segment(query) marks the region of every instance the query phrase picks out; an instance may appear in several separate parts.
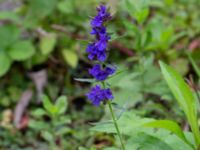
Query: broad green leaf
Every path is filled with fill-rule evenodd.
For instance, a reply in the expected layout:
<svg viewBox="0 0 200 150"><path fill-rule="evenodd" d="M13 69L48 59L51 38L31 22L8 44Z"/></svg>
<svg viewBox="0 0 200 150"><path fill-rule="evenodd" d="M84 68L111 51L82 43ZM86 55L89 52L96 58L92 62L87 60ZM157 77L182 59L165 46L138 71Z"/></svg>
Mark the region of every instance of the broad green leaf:
<svg viewBox="0 0 200 150"><path fill-rule="evenodd" d="M78 63L78 57L76 53L74 51L65 49L63 51L62 49L62 54L65 60L72 68L76 68L76 67Z"/></svg>
<svg viewBox="0 0 200 150"><path fill-rule="evenodd" d="M61 96L56 100L55 107L57 108L58 112L58 114L64 114L66 112L68 104L67 101L67 97L65 96Z"/></svg>
<svg viewBox="0 0 200 150"><path fill-rule="evenodd" d="M48 16L53 12L56 7L57 0L29 0L29 5L27 15L25 19L25 25L26 27L30 27L35 26L38 22L40 20Z"/></svg>
<svg viewBox="0 0 200 150"><path fill-rule="evenodd" d="M158 143L160 142L165 144L169 146L169 144L171 149L173 150L178 150L172 147L171 147L170 143L181 145L182 145L182 149L183 148L188 148L188 150L192 150L191 146L180 138L174 134L171 134L171 131L165 129L153 130L155 129L145 127L145 125L154 121L153 119L143 118L138 117L133 113L135 112L124 112L121 117L117 120L121 133L130 137L131 137L131 140L127 142L128 144L126 148L128 148L126 150L138 149L138 146L145 149L146 150L151 150L150 148L151 146L152 150L157 149L155 150L160 150L159 143L157 146L156 143L154 148L153 144L154 145L152 140L152 144L150 147L148 146L150 143L146 145L144 140L146 140L146 133L147 135L154 139L159 139ZM116 133L116 130L111 120L106 122L101 122L96 124L96 126L91 128L92 131L96 131L110 133ZM172 130L178 130L176 124L175 126ZM181 131L177 132L182 136ZM171 138L175 139L172 141L170 141L170 137ZM141 133L145 133L144 138ZM140 143L139 140L143 140ZM167 124L163 125L165 127L166 125ZM181 149L177 149L182 150Z"/></svg>
<svg viewBox="0 0 200 150"><path fill-rule="evenodd" d="M193 142L191 146L191 144L184 141L178 137L174 134L170 134L161 139L164 139L165 142L173 148L173 150L192 150L196 149L194 147L195 144ZM188 137L187 140L189 141Z"/></svg>
<svg viewBox="0 0 200 150"><path fill-rule="evenodd" d="M73 5L74 0L61 0L63 1L59 2L57 6L59 11L66 14L69 14L74 12L74 3Z"/></svg>
<svg viewBox="0 0 200 150"><path fill-rule="evenodd" d="M54 140L54 136L52 135L53 134L47 131L42 131L42 134L41 134L44 139L50 142L52 142Z"/></svg>
<svg viewBox="0 0 200 150"><path fill-rule="evenodd" d="M197 119L197 115L196 100L190 88L185 82L184 80L174 69L167 65L162 62L160 62L160 66L164 77L167 82L168 85L176 99L187 117L189 123L193 132L197 146L198 145L200 144L200 136L198 124Z"/></svg>
<svg viewBox="0 0 200 150"><path fill-rule="evenodd" d="M162 128L166 129L170 131L176 135L180 138L187 143L189 143L186 139L186 138L182 130L176 122L168 120L154 120L156 121L149 122L144 124L145 127L161 128Z"/></svg>
<svg viewBox="0 0 200 150"><path fill-rule="evenodd" d="M132 137L132 138L128 140L126 147L126 150L132 150L136 149L141 150L173 150L173 148L161 139L158 138L150 135L146 133L140 132L142 133L138 133L135 137Z"/></svg>
<svg viewBox="0 0 200 150"><path fill-rule="evenodd" d="M39 0L30 0L30 4L29 11L28 13L29 17L36 17L37 15L37 18L43 18L51 14L55 8L57 1L58 0L41 0L43 1ZM36 10L38 11L35 11Z"/></svg>
<svg viewBox="0 0 200 150"><path fill-rule="evenodd" d="M20 20L19 16L14 12L8 11L1 11L0 14L0 20L10 20L15 22L19 22Z"/></svg>
<svg viewBox="0 0 200 150"><path fill-rule="evenodd" d="M142 21L143 23L148 16L149 14L149 9L147 8L145 8L140 11L135 12L136 21L137 19L138 21L138 22L142 23Z"/></svg>
<svg viewBox="0 0 200 150"><path fill-rule="evenodd" d="M24 40L25 41L20 41L11 46L8 51L9 56L14 60L19 61L25 60L31 57L35 53L35 49L31 42L27 40L26 41Z"/></svg>
<svg viewBox="0 0 200 150"><path fill-rule="evenodd" d="M149 6L149 1L147 0L139 0L141 1L135 0L125 0L125 6L131 16L135 19L140 23L143 23L145 21L149 14L149 9L148 4Z"/></svg>
<svg viewBox="0 0 200 150"><path fill-rule="evenodd" d="M62 116L59 118L59 122L65 124L69 124L71 121L70 116L64 116L66 115Z"/></svg>
<svg viewBox="0 0 200 150"><path fill-rule="evenodd" d="M4 49L8 49L7 48L18 40L20 33L20 31L18 27L14 25L7 25L5 26L0 26L0 48Z"/></svg>
<svg viewBox="0 0 200 150"><path fill-rule="evenodd" d="M28 125L29 127L34 129L37 130L42 131L40 130L48 129L50 127L49 124L45 123L44 121L40 121L30 120Z"/></svg>
<svg viewBox="0 0 200 150"><path fill-rule="evenodd" d="M5 72L6 74L9 69L11 65L12 61L6 53L2 50L0 50L0 77L4 75L5 75Z"/></svg>
<svg viewBox="0 0 200 150"><path fill-rule="evenodd" d="M56 135L60 136L61 134L61 136L71 132L71 129L69 127L65 126L66 127L61 128L56 131Z"/></svg>
<svg viewBox="0 0 200 150"><path fill-rule="evenodd" d="M40 117L46 115L47 113L44 109L40 108L36 109L36 110L32 112L32 115L36 117Z"/></svg>
<svg viewBox="0 0 200 150"><path fill-rule="evenodd" d="M42 54L45 55L47 55L52 52L55 46L56 42L56 35L52 33L53 34L48 34L42 37L41 37L39 46Z"/></svg>
<svg viewBox="0 0 200 150"><path fill-rule="evenodd" d="M148 45L146 45L146 49L149 50L153 50L157 49L164 50L168 49L174 41L175 36L174 33L174 29L173 27L169 25L167 26L163 20L159 18L154 18L148 22L146 29L146 32L149 32L151 36L150 40L149 41Z"/></svg>
<svg viewBox="0 0 200 150"><path fill-rule="evenodd" d="M134 112L124 112L121 116L117 121L120 129L123 134L131 136L133 134L137 133L137 132L145 130L147 128L142 128L142 126L143 124L153 120L154 119L145 118L141 118L137 116L136 116ZM116 133L116 130L112 121L107 121L103 122L95 123L95 126L90 129L93 131L97 131L109 133Z"/></svg>
<svg viewBox="0 0 200 150"><path fill-rule="evenodd" d="M57 126L60 126L65 125L71 123L71 118L70 120L69 116L64 115L60 117L58 118L60 119L56 120L57 121L53 123Z"/></svg>

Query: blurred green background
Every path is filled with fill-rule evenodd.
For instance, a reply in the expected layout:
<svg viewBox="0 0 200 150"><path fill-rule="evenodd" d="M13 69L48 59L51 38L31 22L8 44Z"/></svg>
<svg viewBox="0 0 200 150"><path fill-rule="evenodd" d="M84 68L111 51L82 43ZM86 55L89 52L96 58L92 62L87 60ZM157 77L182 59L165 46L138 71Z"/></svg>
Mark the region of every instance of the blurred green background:
<svg viewBox="0 0 200 150"><path fill-rule="evenodd" d="M178 107L161 75L158 65L158 60L162 60L171 65L185 77L191 77L197 84L200 73L198 66L200 62L200 0L109 0L105 1L91 0L0 0L0 111L0 149L5 150L48 150L52 140L49 134L51 127L55 126L54 122L58 122L44 113L40 108L42 108L41 95L46 94L53 102L61 95L67 96L67 107L65 113L58 117L64 118L58 128L53 140L61 150L74 150L81 146L85 147L89 147L93 146L99 149L114 145L114 138L110 135L88 131L92 123L110 117L104 107L94 107L87 101L84 95L89 89L91 83L84 83L74 80L76 78L91 78L88 74L87 70L91 67L91 63L87 58L85 51L86 46L92 39L90 32L90 18L96 14L96 8L100 2L105 2L114 18L108 24L108 30L112 39L109 45L110 53L108 62L117 65L119 71L126 70L122 73L108 80L114 90L114 94L115 98L114 102L129 110L133 110L137 115L148 117L175 119L185 128L185 119L182 112Z"/></svg>

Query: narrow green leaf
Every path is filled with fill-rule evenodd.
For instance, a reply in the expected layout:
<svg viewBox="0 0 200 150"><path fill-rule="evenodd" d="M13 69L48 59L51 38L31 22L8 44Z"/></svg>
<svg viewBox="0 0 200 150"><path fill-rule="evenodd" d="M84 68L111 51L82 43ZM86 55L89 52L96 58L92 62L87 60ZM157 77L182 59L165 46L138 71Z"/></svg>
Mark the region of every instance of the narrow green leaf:
<svg viewBox="0 0 200 150"><path fill-rule="evenodd" d="M168 85L176 99L187 117L189 123L193 132L197 147L200 143L200 134L198 125L197 116L196 100L190 88L185 82L183 78L179 75L179 73L174 70L174 69L167 65L162 62L160 62L160 66L164 77L167 82Z"/></svg>
<svg viewBox="0 0 200 150"><path fill-rule="evenodd" d="M190 53L187 53L189 59L191 63L193 68L194 68L194 70L200 79L200 69L195 62Z"/></svg>
<svg viewBox="0 0 200 150"><path fill-rule="evenodd" d="M81 82L85 82L92 83L96 81L95 79L91 79L79 78L74 78L74 80Z"/></svg>

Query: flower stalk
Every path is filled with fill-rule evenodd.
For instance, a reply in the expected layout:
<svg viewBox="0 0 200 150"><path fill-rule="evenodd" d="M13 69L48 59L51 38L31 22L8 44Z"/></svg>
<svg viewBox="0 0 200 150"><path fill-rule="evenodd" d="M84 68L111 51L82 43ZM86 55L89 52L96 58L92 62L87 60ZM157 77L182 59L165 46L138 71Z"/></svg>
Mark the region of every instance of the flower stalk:
<svg viewBox="0 0 200 150"><path fill-rule="evenodd" d="M100 5L97 9L98 14L92 19L90 23L92 28L92 30L90 34L95 35L95 39L94 42L88 44L88 48L87 46L86 51L88 54L88 58L92 61L96 59L98 63L93 65L93 67L89 70L89 74L94 77L96 81L100 81L101 84L102 82L103 87L99 86L98 84L91 88L91 90L86 94L87 98L91 101L93 105L98 106L99 106L102 102L106 104L107 102L112 117L115 128L121 144L122 150L125 150L125 147L123 143L122 136L120 132L119 127L117 123L117 120L113 111L112 105L111 104L111 100L115 99L110 88L106 88L105 81L107 78L115 73L116 69L115 67L108 65L102 65L102 63L106 61L107 57L108 49L107 51L108 42L110 39L110 37L105 26L105 22L109 21L112 18L110 14L107 10L106 6L102 5Z"/></svg>

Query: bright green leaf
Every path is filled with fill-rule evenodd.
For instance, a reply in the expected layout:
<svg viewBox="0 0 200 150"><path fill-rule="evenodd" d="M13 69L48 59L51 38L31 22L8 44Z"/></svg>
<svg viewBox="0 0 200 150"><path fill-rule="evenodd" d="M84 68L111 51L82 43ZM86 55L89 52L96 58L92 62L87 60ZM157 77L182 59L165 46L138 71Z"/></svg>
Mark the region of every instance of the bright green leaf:
<svg viewBox="0 0 200 150"><path fill-rule="evenodd" d="M51 103L49 98L45 95L44 94L42 100L44 108L51 114L53 115L58 112L57 111L57 110L52 103Z"/></svg>
<svg viewBox="0 0 200 150"><path fill-rule="evenodd" d="M198 124L197 119L197 115L196 100L190 88L185 82L184 80L174 69L167 65L162 62L160 62L160 66L164 77L167 82L168 85L176 99L187 117L189 123L193 132L197 146L198 145L200 144L200 136Z"/></svg>
<svg viewBox="0 0 200 150"><path fill-rule="evenodd" d="M35 49L31 42L27 40L25 41L20 41L11 46L8 51L9 56L14 60L21 61L21 60L25 60L31 57L35 53Z"/></svg>
<svg viewBox="0 0 200 150"><path fill-rule="evenodd" d="M65 96L61 96L56 100L55 107L57 108L58 112L58 114L64 114L66 112L68 103L67 102L67 97Z"/></svg>
<svg viewBox="0 0 200 150"><path fill-rule="evenodd" d="M19 16L14 12L8 11L0 11L0 20L10 20L15 22L19 22L20 20Z"/></svg>
<svg viewBox="0 0 200 150"><path fill-rule="evenodd" d="M78 63L78 57L76 53L74 51L65 49L61 51L63 52L62 53L65 60L72 68L76 68L76 67Z"/></svg>
<svg viewBox="0 0 200 150"><path fill-rule="evenodd" d="M48 34L46 35L42 37L41 37L40 41L40 45L39 45L41 52L43 55L47 55L52 52L55 46L56 42L56 35L54 34Z"/></svg>

